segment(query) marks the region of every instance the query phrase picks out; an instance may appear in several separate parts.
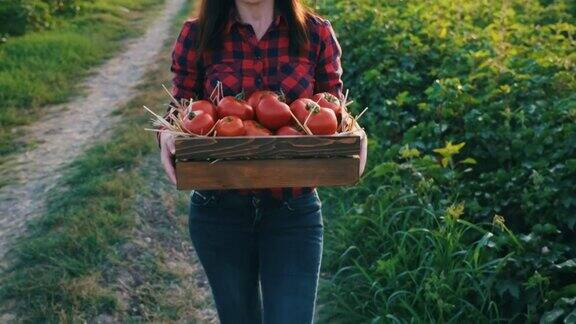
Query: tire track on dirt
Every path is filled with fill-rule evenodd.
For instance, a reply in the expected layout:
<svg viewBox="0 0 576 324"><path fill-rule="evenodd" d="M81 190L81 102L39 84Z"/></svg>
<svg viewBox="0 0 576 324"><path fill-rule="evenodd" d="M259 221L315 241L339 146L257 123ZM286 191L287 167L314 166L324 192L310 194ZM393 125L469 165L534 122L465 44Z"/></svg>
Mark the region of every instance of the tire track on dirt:
<svg viewBox="0 0 576 324"><path fill-rule="evenodd" d="M24 233L28 221L42 213L45 194L57 184L61 176L63 168L80 155L92 141L106 135L119 118L110 114L116 109L129 102L136 93L136 87L144 75L154 63L166 40L171 36L170 29L173 19L182 7L186 0L166 0L164 9L160 11L144 35L139 38L127 42L126 48L122 53L108 61L83 83L86 95L77 97L65 104L43 108L46 116L32 125L23 128L29 141L38 143L34 148L17 155L2 166L0 177L10 180L9 184L0 189L0 266L15 239Z"/></svg>

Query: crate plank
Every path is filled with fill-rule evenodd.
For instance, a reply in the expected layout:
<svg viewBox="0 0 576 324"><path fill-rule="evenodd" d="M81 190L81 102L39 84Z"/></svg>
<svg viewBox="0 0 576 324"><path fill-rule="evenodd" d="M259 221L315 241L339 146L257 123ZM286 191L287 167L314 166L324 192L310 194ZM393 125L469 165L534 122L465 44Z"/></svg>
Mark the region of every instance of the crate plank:
<svg viewBox="0 0 576 324"><path fill-rule="evenodd" d="M177 186L179 190L204 189L232 189L255 188L290 187L309 187L350 185L355 184L359 179L359 156L351 156L350 157L265 160L226 160L214 162L180 161L176 163Z"/></svg>
<svg viewBox="0 0 576 324"><path fill-rule="evenodd" d="M346 156L358 155L360 150L360 135L347 135L345 136L284 136L262 137L210 137L176 138L176 158L182 161L186 160L205 161L211 159L236 159L240 158L259 159L286 158L323 157Z"/></svg>

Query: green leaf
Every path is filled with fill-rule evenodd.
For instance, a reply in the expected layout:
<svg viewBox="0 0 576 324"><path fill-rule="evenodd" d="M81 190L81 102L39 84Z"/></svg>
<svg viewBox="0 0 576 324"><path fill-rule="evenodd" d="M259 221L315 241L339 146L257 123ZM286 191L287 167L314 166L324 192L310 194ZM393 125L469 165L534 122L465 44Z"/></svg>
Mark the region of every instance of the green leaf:
<svg viewBox="0 0 576 324"><path fill-rule="evenodd" d="M374 167L373 172L375 177L379 177L388 175L388 174L396 172L399 168L397 163L392 162L386 162Z"/></svg>
<svg viewBox="0 0 576 324"><path fill-rule="evenodd" d="M540 320L540 324L549 324L547 323L553 324L557 320L563 315L565 311L561 309L554 309L554 310L544 313L541 319Z"/></svg>
<svg viewBox="0 0 576 324"><path fill-rule="evenodd" d="M441 148L433 149L434 152L438 153L444 157L449 158L454 155L459 153L461 148L465 145L465 141L459 144L453 145L451 141L448 141L445 146L445 147Z"/></svg>
<svg viewBox="0 0 576 324"><path fill-rule="evenodd" d="M574 310L565 317L563 322L566 323L576 323L576 307Z"/></svg>
<svg viewBox="0 0 576 324"><path fill-rule="evenodd" d="M576 267L576 261L573 259L571 259L557 265L554 265L555 268L560 269L575 269Z"/></svg>
<svg viewBox="0 0 576 324"><path fill-rule="evenodd" d="M520 286L518 282L510 280L503 280L497 287L498 292L501 296L505 293L508 292L513 298L518 299L520 295Z"/></svg>
<svg viewBox="0 0 576 324"><path fill-rule="evenodd" d="M410 148L408 144L407 144L401 148L399 153L402 158L407 159L418 157L419 157L421 153L420 152L418 149L414 148Z"/></svg>
<svg viewBox="0 0 576 324"><path fill-rule="evenodd" d="M477 164L477 161L475 159L468 157L470 158L467 158L463 160L459 161L459 163L468 164Z"/></svg>
<svg viewBox="0 0 576 324"><path fill-rule="evenodd" d="M409 97L410 93L408 91L404 91L400 93L396 96L396 101L398 106L400 107L404 105Z"/></svg>

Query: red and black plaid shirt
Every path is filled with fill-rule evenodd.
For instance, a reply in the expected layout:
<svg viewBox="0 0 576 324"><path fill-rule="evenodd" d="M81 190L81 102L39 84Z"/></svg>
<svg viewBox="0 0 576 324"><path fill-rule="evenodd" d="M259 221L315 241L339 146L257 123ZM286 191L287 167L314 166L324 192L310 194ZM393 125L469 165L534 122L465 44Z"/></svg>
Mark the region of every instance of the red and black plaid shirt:
<svg viewBox="0 0 576 324"><path fill-rule="evenodd" d="M197 18L186 21L178 37L173 50L171 70L174 74L172 93L176 99L185 98L206 99L210 96L218 81L222 82L224 96L235 95L243 91L249 96L253 91L260 90L283 91L289 104L297 98L310 97L317 92L329 92L343 100L342 70L340 61L341 49L330 22L317 16L311 15L307 19L310 41L307 52L303 55L297 56L291 55L289 51L289 27L282 14L276 14L272 24L259 41L251 25L240 22L234 10L227 23L223 37L223 46L221 50L199 53L193 44L198 32ZM255 191L264 194L270 194L279 199L286 199L312 190L312 188L272 188ZM241 190L243 194L253 190Z"/></svg>

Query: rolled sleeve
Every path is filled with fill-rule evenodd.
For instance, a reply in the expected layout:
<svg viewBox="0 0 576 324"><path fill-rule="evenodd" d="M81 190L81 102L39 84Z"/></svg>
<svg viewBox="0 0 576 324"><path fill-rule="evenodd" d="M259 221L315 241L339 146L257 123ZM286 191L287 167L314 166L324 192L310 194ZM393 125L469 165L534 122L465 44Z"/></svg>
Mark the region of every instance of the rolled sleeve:
<svg viewBox="0 0 576 324"><path fill-rule="evenodd" d="M202 81L204 72L201 57L194 45L198 33L196 20L189 20L184 25L173 48L171 70L174 74L172 81L172 93L177 100L183 98L188 99L192 98L197 99L202 96Z"/></svg>
<svg viewBox="0 0 576 324"><path fill-rule="evenodd" d="M331 24L328 20L325 20L320 29L320 50L319 59L316 67L315 78L316 79L314 93L324 92L328 92L343 100L343 85L342 76L343 70L341 64L341 57L342 51L334 30Z"/></svg>
<svg viewBox="0 0 576 324"><path fill-rule="evenodd" d="M172 61L170 69L173 74L171 92L175 99L199 99L203 96L202 91L202 86L204 75L204 71L201 56L194 45L198 32L197 19L192 19L185 22L177 38L172 51ZM163 117L172 124L174 122L168 115L171 106L168 103L166 111ZM158 145L160 148L160 132L156 132ZM165 129L164 125L157 128L160 129Z"/></svg>

